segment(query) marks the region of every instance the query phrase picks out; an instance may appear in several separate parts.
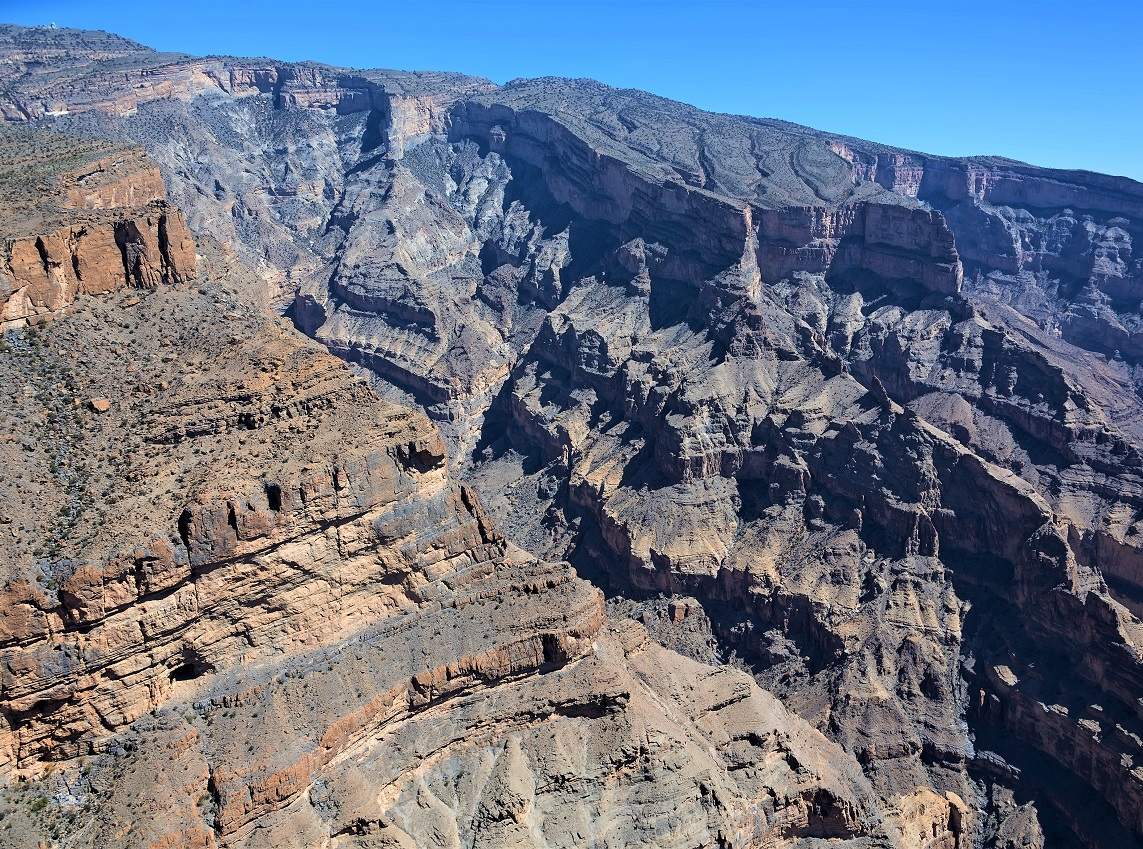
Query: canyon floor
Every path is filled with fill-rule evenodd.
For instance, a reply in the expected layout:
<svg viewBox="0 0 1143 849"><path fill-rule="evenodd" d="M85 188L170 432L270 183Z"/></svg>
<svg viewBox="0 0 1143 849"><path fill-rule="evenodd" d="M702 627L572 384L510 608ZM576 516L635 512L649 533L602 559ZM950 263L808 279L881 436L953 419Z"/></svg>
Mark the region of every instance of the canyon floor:
<svg viewBox="0 0 1143 849"><path fill-rule="evenodd" d="M0 387L0 655L0 846L121 847L881 847L939 849L1143 846L1143 253L1143 185L1125 178L1036 167L998 157L934 157L773 120L724 115L586 80L531 79L498 86L477 77L162 53L108 33L0 25Z"/></svg>

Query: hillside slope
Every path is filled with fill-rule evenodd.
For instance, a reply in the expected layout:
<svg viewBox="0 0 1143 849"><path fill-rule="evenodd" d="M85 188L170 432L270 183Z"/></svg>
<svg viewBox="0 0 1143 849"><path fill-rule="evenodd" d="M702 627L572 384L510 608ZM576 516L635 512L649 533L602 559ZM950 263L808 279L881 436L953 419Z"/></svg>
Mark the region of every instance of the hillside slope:
<svg viewBox="0 0 1143 849"><path fill-rule="evenodd" d="M1143 186L1125 178L1043 169L995 158L937 158L775 121L712 114L649 95L582 80L518 80L501 87L463 75L350 70L266 60L167 56L105 35L5 28L2 115L145 147L193 233L252 271L239 288L242 302L278 308L336 355L370 369L383 396L423 408L443 429L453 472L479 491L508 539L544 559L569 559L620 606L626 596L651 624L669 596L668 632L689 616L711 635L706 661L735 652L782 702L857 759L882 809L906 818L919 798L963 800L930 845L1037 845L1121 846L1143 836L1143 554L1140 531L1143 418L1140 414Z"/></svg>

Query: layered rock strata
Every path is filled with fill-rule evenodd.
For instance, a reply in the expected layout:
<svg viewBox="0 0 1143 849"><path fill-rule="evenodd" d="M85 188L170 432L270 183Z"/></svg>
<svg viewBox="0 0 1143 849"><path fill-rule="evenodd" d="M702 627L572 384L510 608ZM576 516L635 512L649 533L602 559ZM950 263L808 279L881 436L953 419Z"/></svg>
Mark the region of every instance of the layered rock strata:
<svg viewBox="0 0 1143 849"><path fill-rule="evenodd" d="M371 368L383 393L420 405L442 425L458 470L482 493L507 534L543 556L569 558L611 592L683 593L700 601L725 654L732 648L794 710L856 758L893 822L943 823L931 845L1129 845L1140 840L1141 649L1140 623L1138 330L1142 188L1126 178L1042 169L995 158L936 158L772 121L711 114L638 92L558 79L515 81L499 89L472 79L163 56L120 44L117 62L170 84L141 97L118 87L113 98L59 81L105 79L80 56L45 79L22 56L44 50L45 35L13 30L9 116L138 141L154 154L195 232L233 246L233 257L258 269L261 296L289 306L295 323L341 357ZM371 836L389 821L355 829ZM440 811L426 794L417 809Z"/></svg>
<svg viewBox="0 0 1143 849"><path fill-rule="evenodd" d="M253 273L204 242L199 282L176 278L154 289L115 291L77 301L47 324L9 328L0 357L0 383L13 401L3 410L0 641L0 767L9 783L0 796L0 844L145 847L416 846L802 846L827 837L839 845L915 847L914 830L956 841L963 804L950 795L896 809L884 807L855 760L738 671L711 668L663 650L635 623L608 624L601 593L564 564L540 562L503 538L473 490L450 479L442 441L424 414L380 400L343 362L243 301Z"/></svg>
<svg viewBox="0 0 1143 849"><path fill-rule="evenodd" d="M0 326L45 322L83 295L101 295L123 287L152 288L193 278L196 274L195 245L181 213L167 202L161 174L139 149L127 148L99 157L90 140L61 137L19 129L0 130L0 147L10 154L0 179L10 192L4 210L4 242L0 249Z"/></svg>

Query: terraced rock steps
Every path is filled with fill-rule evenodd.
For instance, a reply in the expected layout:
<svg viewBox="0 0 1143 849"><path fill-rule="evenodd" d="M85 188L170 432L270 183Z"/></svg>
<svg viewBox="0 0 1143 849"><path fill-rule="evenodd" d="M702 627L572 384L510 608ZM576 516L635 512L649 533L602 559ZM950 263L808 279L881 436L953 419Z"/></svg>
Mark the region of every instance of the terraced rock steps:
<svg viewBox="0 0 1143 849"><path fill-rule="evenodd" d="M702 606L713 643L694 646L707 661L737 653L761 684L857 763L873 808L816 797L814 822L781 833L786 840L841 836L914 846L1129 845L1143 835L1143 666L1139 366L1143 186L1118 177L1043 169L992 157L949 160L773 121L705 113L682 104L580 80L517 80L502 87L461 75L345 71L316 65L158 54L112 37L7 29L5 117L143 146L161 169L169 197L218 269L228 267L233 304L275 306L335 355L366 368L386 401L422 408L442 432L438 447L388 459L412 479L459 477L487 513L476 525L505 534L490 562L523 548L548 561L568 559L606 591L668 606L681 595ZM299 521L285 507L294 482L250 473L241 488L208 496L194 527L233 528L239 562L259 549L237 537L243 515L270 541ZM163 418L162 445L192 444L222 426L283 428L260 401ZM428 783L404 800L467 846L476 789ZM364 817L330 831L337 805L314 783L305 796L324 825L311 827L348 845L383 845L406 820ZM488 781L526 801L534 749L506 745ZM347 400L273 402L293 424L368 404L352 392ZM637 668L600 623L595 652L559 667L580 671L604 656ZM610 834L651 845L716 843L681 828L651 835ZM223 667L191 657L174 665L179 690ZM767 827L720 834L730 846L771 837ZM600 723L610 709L576 707L568 721ZM328 444L363 452L358 432L334 432ZM542 804L536 803L490 819L522 825ZM360 529L362 544L384 550L392 541ZM532 829L496 840L542 845ZM257 839L241 825L214 840ZM867 828L858 810L878 810L882 825ZM93 39L114 61L94 61ZM221 789L203 804L226 809Z"/></svg>

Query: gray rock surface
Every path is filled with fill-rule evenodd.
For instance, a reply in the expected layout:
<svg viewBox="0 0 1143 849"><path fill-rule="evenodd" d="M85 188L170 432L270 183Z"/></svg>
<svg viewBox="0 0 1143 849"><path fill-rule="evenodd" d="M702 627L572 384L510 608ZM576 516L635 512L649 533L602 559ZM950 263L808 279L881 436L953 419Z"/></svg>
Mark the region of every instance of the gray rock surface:
<svg viewBox="0 0 1143 849"><path fill-rule="evenodd" d="M258 271L249 298L288 309L298 327L347 360L370 368L383 395L420 405L442 426L455 472L478 488L509 538L544 558L567 558L612 595L694 598L718 647L677 639L704 659L738 657L789 707L858 760L880 803L902 820L946 817L929 845L1132 845L1143 835L1143 581L1139 330L1143 261L1132 249L1143 233L1143 185L1118 177L1043 169L993 157L953 159L910 152L775 121L711 114L653 96L581 80L518 80L501 87L463 76L360 72L265 61L158 56L121 44L116 74L146 73L150 87L98 88L103 67L72 58L48 75L22 64L21 51L46 50L44 33L9 28L3 115L143 144L158 163L191 228ZM534 757L533 743L520 739L488 774L510 806L533 792L517 764ZM437 812L437 792L403 801Z"/></svg>
<svg viewBox="0 0 1143 849"><path fill-rule="evenodd" d="M346 364L249 301L262 286L255 272L206 241L183 245L199 271L154 281L125 278L125 258L113 252L102 257L121 278L107 291L81 291L31 320L10 321L0 347L0 463L0 846L138 847L426 846L806 846L823 837L845 846L911 847L905 829L945 829L953 799L925 797L918 809L900 813L877 796L855 760L740 671L700 664L662 648L631 620L607 621L602 594L563 563L542 562L504 539L472 490L449 476L443 442L423 413L380 400ZM89 172L98 143L36 130L3 153L39 151L45 168L67 186ZM49 191L34 222L80 228L133 221L134 207L60 208ZM153 168L136 167L114 186L120 196L154 189ZM88 263L74 273L89 282L99 269Z"/></svg>

